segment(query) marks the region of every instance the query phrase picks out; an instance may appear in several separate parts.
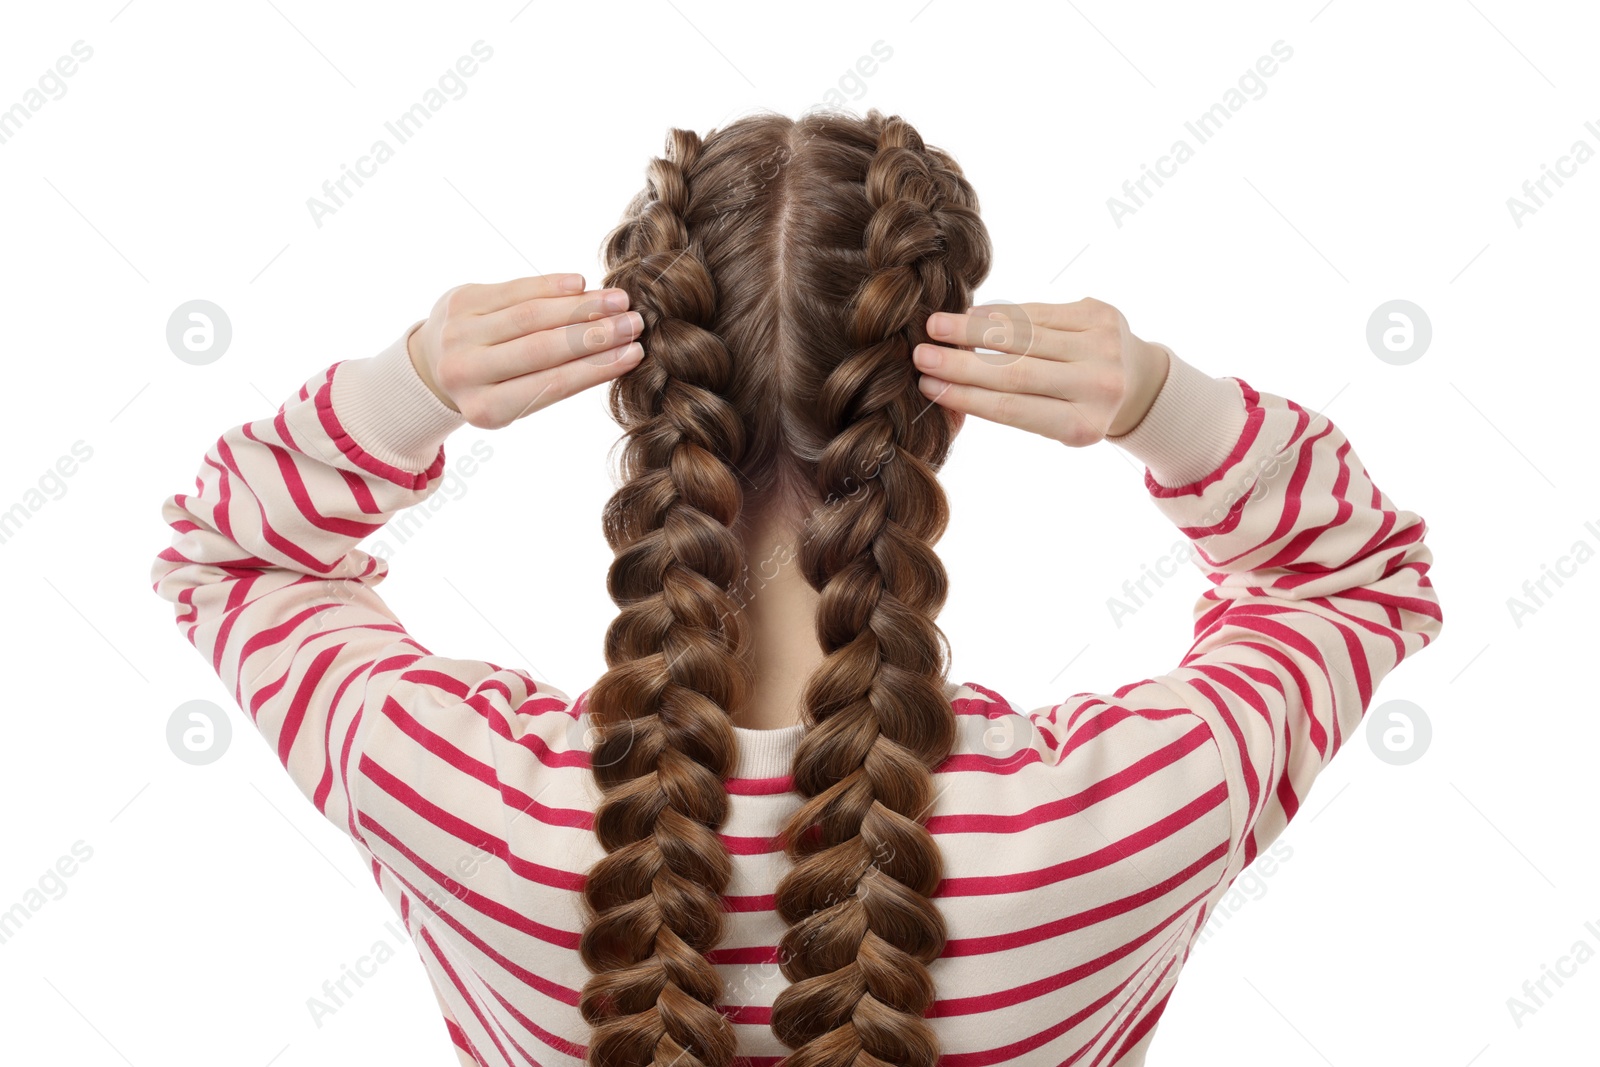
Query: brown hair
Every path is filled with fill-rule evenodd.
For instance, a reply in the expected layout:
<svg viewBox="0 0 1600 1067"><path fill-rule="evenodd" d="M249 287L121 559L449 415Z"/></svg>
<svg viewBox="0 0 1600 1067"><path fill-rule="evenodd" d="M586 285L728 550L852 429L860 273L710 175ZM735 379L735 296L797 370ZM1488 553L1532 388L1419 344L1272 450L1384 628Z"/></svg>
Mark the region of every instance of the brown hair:
<svg viewBox="0 0 1600 1067"><path fill-rule="evenodd" d="M593 824L605 854L586 877L589 918L579 948L592 975L581 994L591 1064L726 1067L736 1051L730 1022L717 1010L722 981L705 954L718 942L731 862L716 833L725 819L736 742L729 716L743 707L753 679L737 584L745 569L741 525L750 511L777 505L805 516L796 564L820 595L815 631L825 657L803 693L805 730L793 763L793 788L805 799L783 833L791 867L777 888L776 908L789 926L779 950L787 986L776 999L770 1022L795 1067L884 1064L932 1067L939 1049L924 1016L935 994L927 965L942 953L946 928L930 898L943 876L938 846L923 825L933 801L931 770L951 753L956 725L945 691L949 648L934 620L947 595L947 575L932 547L947 525L948 505L935 473L948 455L953 423L920 394L911 354L932 311L963 311L988 271L991 251L974 193L955 162L899 117L870 110L864 119L838 111L748 115L704 136L674 128L621 222L604 240L605 285L626 289L643 319L643 363L611 383L610 410L625 431L620 487L607 504L602 525L615 554L607 586L620 611L605 635L606 672L587 693L587 711L599 734L590 761L603 796Z"/></svg>

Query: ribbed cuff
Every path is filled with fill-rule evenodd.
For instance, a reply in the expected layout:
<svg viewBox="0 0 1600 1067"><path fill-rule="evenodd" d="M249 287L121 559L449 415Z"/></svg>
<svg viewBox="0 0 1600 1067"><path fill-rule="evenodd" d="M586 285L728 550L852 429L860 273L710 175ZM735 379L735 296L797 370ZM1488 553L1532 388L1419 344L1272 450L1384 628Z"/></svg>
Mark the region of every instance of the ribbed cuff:
<svg viewBox="0 0 1600 1067"><path fill-rule="evenodd" d="M1177 357L1168 346L1160 345L1170 358L1166 380L1147 414L1130 433L1107 439L1144 463L1155 481L1167 489L1186 485L1216 470L1230 456L1244 428L1247 414L1242 392L1232 379L1214 378Z"/></svg>
<svg viewBox="0 0 1600 1067"><path fill-rule="evenodd" d="M419 320L377 356L341 361L335 369L331 386L331 408L344 429L360 447L379 460L409 472L423 471L431 464L448 435L466 422L465 417L442 402L418 375L408 352L408 337L427 320Z"/></svg>

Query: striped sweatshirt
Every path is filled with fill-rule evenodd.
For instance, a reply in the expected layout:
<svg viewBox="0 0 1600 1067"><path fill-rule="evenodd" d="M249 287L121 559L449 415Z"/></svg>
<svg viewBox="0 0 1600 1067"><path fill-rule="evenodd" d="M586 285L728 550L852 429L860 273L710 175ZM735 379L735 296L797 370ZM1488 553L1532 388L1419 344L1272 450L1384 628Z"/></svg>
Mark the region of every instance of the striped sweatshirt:
<svg viewBox="0 0 1600 1067"><path fill-rule="evenodd" d="M931 969L938 995L928 1013L949 1067L1004 1064L1138 1067L1205 919L1244 868L1286 828L1318 774L1357 727L1383 676L1438 635L1442 623L1421 516L1396 507L1374 483L1342 431L1324 416L1234 378L1210 378L1169 351L1170 372L1144 421L1114 443L1142 462L1148 499L1180 532L1206 582L1193 607L1193 641L1166 672L1026 710L973 680L947 684L959 741L935 773L936 800L926 820L945 861L936 896L950 939ZM408 632L377 592L389 565L357 545L437 490L447 463L445 440L464 420L435 397L413 370L405 344L416 323L378 354L339 361L315 373L273 413L221 432L202 457L194 491L167 497L161 512L173 535L152 564L152 586L310 803L349 839L410 937L439 999L445 1030L464 1064L577 1067L588 1035L576 1005L587 974L578 952L585 873L602 853L590 826L600 797L589 772L585 703L513 666L434 655ZM734 1023L741 1067L776 1065L787 1051L768 1030L771 1007L782 986L773 890L788 865L778 832L799 801L788 773L804 724L769 730L738 729L730 817L719 833L733 860L725 937L711 956L726 985L719 1009Z"/></svg>

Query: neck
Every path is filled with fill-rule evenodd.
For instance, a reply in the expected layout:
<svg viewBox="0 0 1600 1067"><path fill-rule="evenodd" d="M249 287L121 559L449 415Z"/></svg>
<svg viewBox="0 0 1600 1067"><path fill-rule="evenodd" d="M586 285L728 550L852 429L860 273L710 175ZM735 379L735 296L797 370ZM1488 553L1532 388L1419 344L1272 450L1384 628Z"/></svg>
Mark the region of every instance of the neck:
<svg viewBox="0 0 1600 1067"><path fill-rule="evenodd" d="M755 513L744 536L748 575L739 589L755 667L751 701L732 719L735 726L753 729L775 729L801 722L804 685L825 658L815 636L815 616L820 597L800 573L798 562L799 526L772 513Z"/></svg>

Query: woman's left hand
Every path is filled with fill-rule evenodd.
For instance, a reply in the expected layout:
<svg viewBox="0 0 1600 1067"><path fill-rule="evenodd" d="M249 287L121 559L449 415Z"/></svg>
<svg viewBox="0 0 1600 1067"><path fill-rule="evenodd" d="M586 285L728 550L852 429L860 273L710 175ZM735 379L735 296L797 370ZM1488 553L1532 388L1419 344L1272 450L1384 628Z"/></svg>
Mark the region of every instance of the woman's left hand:
<svg viewBox="0 0 1600 1067"><path fill-rule="evenodd" d="M923 394L941 407L1041 434L1075 448L1128 434L1140 423L1163 386L1169 367L1168 350L1134 335L1121 311L1101 300L1087 298L1074 302L979 305L962 314L939 312L928 317L928 336L946 342L919 344L913 352ZM1000 355L990 356L971 350L982 347Z"/></svg>
<svg viewBox="0 0 1600 1067"><path fill-rule="evenodd" d="M468 284L454 287L439 298L426 321L408 339L408 351L417 373L441 401L480 428L501 428L534 411L627 372L642 359L642 349L634 339L643 327L639 313L627 310L629 297L622 289L585 291L582 274L530 276L496 284Z"/></svg>

